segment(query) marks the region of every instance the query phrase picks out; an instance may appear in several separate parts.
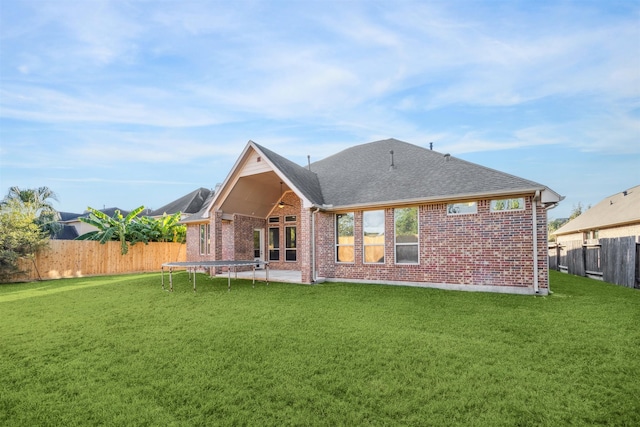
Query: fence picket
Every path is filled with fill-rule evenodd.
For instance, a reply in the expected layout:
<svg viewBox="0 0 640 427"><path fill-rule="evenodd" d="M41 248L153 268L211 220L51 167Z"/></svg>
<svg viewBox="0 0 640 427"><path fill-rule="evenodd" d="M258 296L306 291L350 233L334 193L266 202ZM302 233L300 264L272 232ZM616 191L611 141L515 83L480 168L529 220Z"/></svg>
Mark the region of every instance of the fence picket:
<svg viewBox="0 0 640 427"><path fill-rule="evenodd" d="M27 273L15 276L14 281L27 281L41 279L47 279L146 272L156 272L161 270L161 263L186 261L186 245L177 243L154 242L147 244L139 243L129 247L129 252L125 255L120 254L120 243L114 241L103 244L93 241L57 240L50 240L48 246L35 255L35 263L30 260L22 260L18 266Z"/></svg>

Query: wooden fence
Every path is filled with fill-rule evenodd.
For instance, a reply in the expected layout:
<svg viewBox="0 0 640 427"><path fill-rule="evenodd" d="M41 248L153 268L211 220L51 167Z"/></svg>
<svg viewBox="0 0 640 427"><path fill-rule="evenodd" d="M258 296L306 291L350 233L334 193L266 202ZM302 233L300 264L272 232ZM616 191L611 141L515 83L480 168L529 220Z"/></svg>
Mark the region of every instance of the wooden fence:
<svg viewBox="0 0 640 427"><path fill-rule="evenodd" d="M129 247L129 252L125 255L120 254L120 242L112 241L101 244L95 241L51 240L48 247L38 252L35 258L35 262L30 260L22 260L19 267L27 273L15 276L14 281L28 281L42 279L54 279L61 278L146 272L160 272L162 262L186 261L186 245L178 243L151 243L147 244L139 243Z"/></svg>
<svg viewBox="0 0 640 427"><path fill-rule="evenodd" d="M549 268L565 272L571 274L599 279L611 283L633 288L640 288L640 244L636 243L636 237L613 238L601 239L586 244L582 241L572 241L549 245Z"/></svg>

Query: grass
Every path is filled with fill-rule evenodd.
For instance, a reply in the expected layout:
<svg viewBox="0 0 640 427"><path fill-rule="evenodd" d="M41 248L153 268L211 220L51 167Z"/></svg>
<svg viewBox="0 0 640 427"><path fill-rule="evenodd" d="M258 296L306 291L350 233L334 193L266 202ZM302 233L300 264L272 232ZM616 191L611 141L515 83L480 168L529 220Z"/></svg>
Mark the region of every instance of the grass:
<svg viewBox="0 0 640 427"><path fill-rule="evenodd" d="M228 293L225 279L198 278L198 294L193 293L185 273L174 275L175 293L162 292L158 274L84 278L0 286L0 425L22 426L127 425L180 426L203 425L314 425L322 426L383 425L550 425L640 425L640 291L552 272L552 296L534 297L357 284L324 284L315 286L259 283L253 289L250 281L236 281Z"/></svg>

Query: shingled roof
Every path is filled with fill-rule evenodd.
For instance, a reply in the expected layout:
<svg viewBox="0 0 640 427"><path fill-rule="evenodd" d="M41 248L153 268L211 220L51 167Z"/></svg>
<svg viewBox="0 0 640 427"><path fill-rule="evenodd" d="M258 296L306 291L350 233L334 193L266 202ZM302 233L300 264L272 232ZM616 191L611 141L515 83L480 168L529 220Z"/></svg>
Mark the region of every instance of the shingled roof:
<svg viewBox="0 0 640 427"><path fill-rule="evenodd" d="M161 216L165 214L171 215L180 212L183 214L192 214L196 213L202 209L203 205L212 193L212 190L201 187L159 208L152 211L149 215L152 216Z"/></svg>
<svg viewBox="0 0 640 427"><path fill-rule="evenodd" d="M640 224L640 184L627 190L619 192L605 198L597 204L555 231L554 235L561 235L584 231L625 225L630 224Z"/></svg>
<svg viewBox="0 0 640 427"><path fill-rule="evenodd" d="M318 179L318 175L310 170L299 165L260 145L254 142L252 142L291 182L299 191L303 193L306 198L316 205L322 205L324 202L323 194Z"/></svg>
<svg viewBox="0 0 640 427"><path fill-rule="evenodd" d="M324 203L335 206L351 206L372 204L397 203L412 201L450 199L484 195L511 194L546 189L544 185L459 159L454 157L394 139L387 139L352 147L329 157L311 164L311 171L317 175Z"/></svg>

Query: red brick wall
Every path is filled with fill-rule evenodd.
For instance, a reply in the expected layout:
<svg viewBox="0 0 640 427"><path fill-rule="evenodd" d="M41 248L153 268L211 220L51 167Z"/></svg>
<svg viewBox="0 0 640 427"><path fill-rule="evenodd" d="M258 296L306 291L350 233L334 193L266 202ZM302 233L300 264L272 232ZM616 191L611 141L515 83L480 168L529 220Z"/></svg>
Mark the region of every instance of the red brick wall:
<svg viewBox="0 0 640 427"><path fill-rule="evenodd" d="M330 278L423 282L441 284L533 287L533 242L531 197L525 197L526 210L495 213L489 211L490 200L479 200L477 214L447 216L445 203L419 206L419 265L394 265L393 209L385 209L386 227L385 264L364 264L362 249L362 211L355 212L355 262L351 264L335 264L334 215L324 213L317 216L316 226L318 247L316 254L318 276ZM548 271L545 253L546 243L546 212L541 208L537 208L539 264L539 288L548 288Z"/></svg>
<svg viewBox="0 0 640 427"><path fill-rule="evenodd" d="M283 195L282 200L286 205L283 208L275 207L268 217L280 217L279 223L266 223L265 230L265 244L267 247L265 250L265 257L269 262L270 269L283 270L300 270L303 268L301 262L301 251L305 251L302 247L306 242L307 250L310 248L308 239L304 242L305 236L309 236L310 230L310 222L308 226L309 230L304 231L301 223L302 217L305 213L301 210L301 204L299 199L294 193L289 191ZM297 261L293 262L289 261L285 261L285 227L296 226L297 254ZM269 260L268 247L268 228L279 228L280 246L280 259L277 261ZM292 216L296 216L296 222L285 222L285 216ZM309 259L305 262L309 263Z"/></svg>
<svg viewBox="0 0 640 427"><path fill-rule="evenodd" d="M187 251L187 255L186 259L189 261L196 261L213 260L213 247L211 248L209 256L208 254L200 255L200 224L187 224L187 236L186 241ZM211 238L211 243L213 246L213 238ZM212 235L213 233L211 230L212 227L209 228Z"/></svg>

